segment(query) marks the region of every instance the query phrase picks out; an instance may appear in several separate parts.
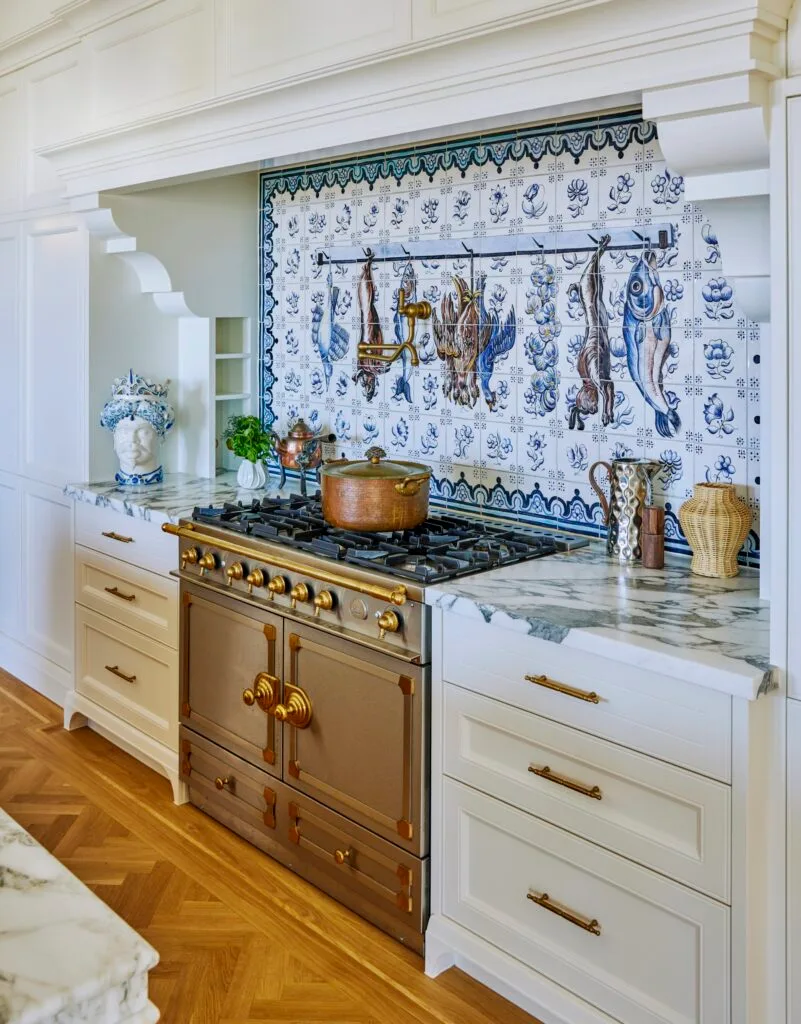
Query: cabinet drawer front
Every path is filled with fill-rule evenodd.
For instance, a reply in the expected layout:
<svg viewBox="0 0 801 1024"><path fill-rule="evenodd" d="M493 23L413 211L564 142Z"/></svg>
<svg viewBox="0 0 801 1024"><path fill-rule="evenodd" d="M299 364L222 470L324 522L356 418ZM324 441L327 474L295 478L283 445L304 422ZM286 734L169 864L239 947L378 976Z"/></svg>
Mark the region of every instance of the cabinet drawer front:
<svg viewBox="0 0 801 1024"><path fill-rule="evenodd" d="M179 587L178 582L108 557L90 549L76 546L76 601L173 648L177 648L178 638Z"/></svg>
<svg viewBox="0 0 801 1024"><path fill-rule="evenodd" d="M729 1020L729 910L722 905L451 780L444 779L443 829L457 861L444 875L443 901L445 914L625 1024L726 1024Z"/></svg>
<svg viewBox="0 0 801 1024"><path fill-rule="evenodd" d="M451 685L445 685L445 772L457 779L726 902L730 892L730 787L503 704Z"/></svg>
<svg viewBox="0 0 801 1024"><path fill-rule="evenodd" d="M77 605L76 612L77 690L125 721L175 750L177 746L178 693L178 658L175 650L141 635L89 609Z"/></svg>
<svg viewBox="0 0 801 1024"><path fill-rule="evenodd" d="M564 648L557 644L505 630L454 614L443 615L443 677L448 681L665 760L726 782L730 781L731 700L729 696L650 671Z"/></svg>
<svg viewBox="0 0 801 1024"><path fill-rule="evenodd" d="M75 507L75 531L76 543L130 563L136 566L164 575L178 568L178 539L174 536L163 533L159 524L119 513L112 509L78 502Z"/></svg>

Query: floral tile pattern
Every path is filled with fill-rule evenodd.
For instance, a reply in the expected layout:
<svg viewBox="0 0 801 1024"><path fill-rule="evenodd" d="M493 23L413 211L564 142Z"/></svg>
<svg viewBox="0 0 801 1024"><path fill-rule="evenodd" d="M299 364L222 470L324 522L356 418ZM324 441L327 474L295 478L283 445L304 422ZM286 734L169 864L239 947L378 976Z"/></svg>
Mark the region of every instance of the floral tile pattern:
<svg viewBox="0 0 801 1024"><path fill-rule="evenodd" d="M657 459L656 490L667 511L668 547L687 551L675 513L697 481L733 481L759 515L760 329L740 313L713 225L684 196L684 182L662 160L654 126L634 114L437 144L299 169L264 171L261 180L261 407L263 420L283 432L297 416L336 433L338 451L355 458L376 443L396 457L422 460L433 466L432 495L437 502L532 523L566 526L592 535L603 531L602 514L587 477L593 461L632 456ZM398 310L400 289L406 301L431 303L432 317L417 321L417 366L405 349L392 364L372 357L407 340L408 321ZM759 563L757 519L742 558Z"/></svg>

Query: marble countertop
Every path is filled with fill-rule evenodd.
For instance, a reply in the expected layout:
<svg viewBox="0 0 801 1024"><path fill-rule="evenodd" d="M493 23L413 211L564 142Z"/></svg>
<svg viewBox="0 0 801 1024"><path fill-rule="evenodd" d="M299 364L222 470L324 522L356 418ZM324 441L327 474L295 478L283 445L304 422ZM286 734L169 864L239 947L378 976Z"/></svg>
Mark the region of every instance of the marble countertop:
<svg viewBox="0 0 801 1024"><path fill-rule="evenodd" d="M147 998L147 973L159 960L155 950L41 846L7 814L0 809L0 1024L115 1024L119 1021L146 1024L158 1020L158 1012Z"/></svg>
<svg viewBox="0 0 801 1024"><path fill-rule="evenodd" d="M571 648L636 665L752 700L771 685L769 654L769 605L759 598L759 574L748 568L732 579L711 579L690 575L688 559L669 555L664 571L648 570L640 566L622 567L608 557L601 543L587 547L442 584L426 590L427 603L468 617L479 618L501 628L522 632Z"/></svg>
<svg viewBox="0 0 801 1024"><path fill-rule="evenodd" d="M114 481L67 484L63 492L74 500L102 507L109 507L123 514L160 524L167 522L177 523L180 518L190 515L196 505L218 505L226 501L242 501L246 503L256 498L273 495L284 495L298 493L298 481L288 481L283 490L278 489L277 478L269 478L267 488L255 491L238 489L235 472L223 472L212 478L200 478L185 474L165 474L164 483L134 488L120 486ZM318 485L309 481L309 490L312 494Z"/></svg>

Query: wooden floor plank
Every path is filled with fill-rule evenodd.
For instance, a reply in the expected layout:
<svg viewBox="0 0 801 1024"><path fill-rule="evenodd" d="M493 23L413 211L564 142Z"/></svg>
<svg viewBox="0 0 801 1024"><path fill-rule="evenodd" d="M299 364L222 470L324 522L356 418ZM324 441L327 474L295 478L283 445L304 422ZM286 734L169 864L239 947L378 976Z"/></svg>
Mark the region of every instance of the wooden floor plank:
<svg viewBox="0 0 801 1024"><path fill-rule="evenodd" d="M168 782L88 729L66 732L60 727L61 710L0 670L0 804L159 951L161 961L151 975L151 996L166 1024L254 1024L268 1020L290 1024L534 1024L532 1018L455 969L433 981L424 975L421 959L194 808L174 806Z"/></svg>

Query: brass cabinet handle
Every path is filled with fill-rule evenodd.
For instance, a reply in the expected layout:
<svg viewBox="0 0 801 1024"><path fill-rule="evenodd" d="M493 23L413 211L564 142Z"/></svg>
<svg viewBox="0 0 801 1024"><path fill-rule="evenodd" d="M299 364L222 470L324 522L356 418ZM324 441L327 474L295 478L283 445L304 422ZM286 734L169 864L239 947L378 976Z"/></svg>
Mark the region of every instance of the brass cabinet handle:
<svg viewBox="0 0 801 1024"><path fill-rule="evenodd" d="M601 936L601 927L596 918L591 919L575 913L567 908L552 901L547 893L538 893L530 891L527 894L527 899L575 925L580 928L597 936Z"/></svg>
<svg viewBox="0 0 801 1024"><path fill-rule="evenodd" d="M214 779L215 787L220 791L226 788L230 790L233 784L233 780L230 776L220 777L219 776Z"/></svg>
<svg viewBox="0 0 801 1024"><path fill-rule="evenodd" d="M117 665L112 666L108 665L104 665L105 669L109 672L129 683L134 683L136 680L136 675L128 675L122 672Z"/></svg>
<svg viewBox="0 0 801 1024"><path fill-rule="evenodd" d="M344 850L337 849L334 853L334 859L337 864L341 866L345 864L350 864L354 852L352 848L349 847Z"/></svg>
<svg viewBox="0 0 801 1024"><path fill-rule="evenodd" d="M526 674L525 679L530 682L543 687L590 703L599 704L602 699L593 691L589 692L563 684L552 679L545 675L532 675Z"/></svg>
<svg viewBox="0 0 801 1024"><path fill-rule="evenodd" d="M280 679L265 672L259 672L255 679L252 688L245 689L242 694L243 703L249 707L258 704L262 711L269 712L277 702L280 684Z"/></svg>
<svg viewBox="0 0 801 1024"><path fill-rule="evenodd" d="M115 585L114 587L104 587L104 590L111 595L129 602L135 601L137 595L133 594L127 594L120 592Z"/></svg>
<svg viewBox="0 0 801 1024"><path fill-rule="evenodd" d="M102 536L123 543L130 543L134 542L134 538L116 533L115 531L102 531Z"/></svg>
<svg viewBox="0 0 801 1024"><path fill-rule="evenodd" d="M529 765L528 770L529 772L548 781L565 787L571 790L600 801L602 798L602 793L599 786L595 785L591 787L552 772L549 766L537 767L533 765Z"/></svg>

